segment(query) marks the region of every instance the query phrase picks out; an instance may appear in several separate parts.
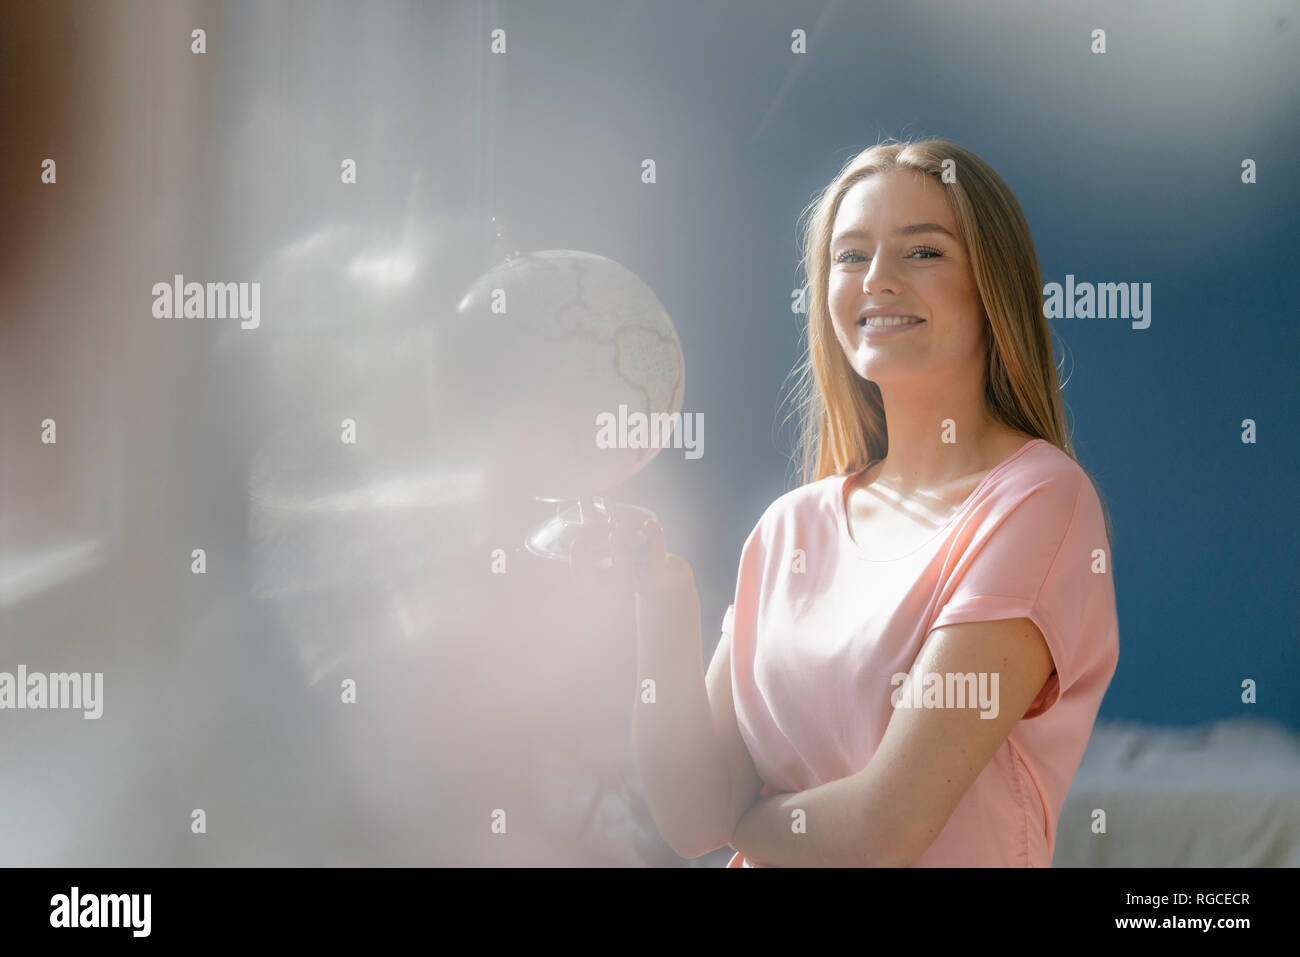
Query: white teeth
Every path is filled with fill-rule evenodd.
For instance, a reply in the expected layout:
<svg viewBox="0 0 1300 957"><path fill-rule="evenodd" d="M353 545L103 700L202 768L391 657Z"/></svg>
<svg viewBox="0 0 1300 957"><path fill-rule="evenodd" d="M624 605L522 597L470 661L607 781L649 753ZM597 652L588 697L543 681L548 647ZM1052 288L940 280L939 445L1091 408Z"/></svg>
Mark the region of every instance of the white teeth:
<svg viewBox="0 0 1300 957"><path fill-rule="evenodd" d="M866 320L863 325L875 328L884 328L918 322L921 321L912 317L889 316L883 317L874 317Z"/></svg>

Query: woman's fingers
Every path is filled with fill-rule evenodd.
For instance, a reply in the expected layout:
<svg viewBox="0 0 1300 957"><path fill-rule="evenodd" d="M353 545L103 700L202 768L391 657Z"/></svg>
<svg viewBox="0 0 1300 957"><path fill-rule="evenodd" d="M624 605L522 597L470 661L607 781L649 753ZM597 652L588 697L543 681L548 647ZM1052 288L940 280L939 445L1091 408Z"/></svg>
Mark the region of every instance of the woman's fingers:
<svg viewBox="0 0 1300 957"><path fill-rule="evenodd" d="M610 536L611 545L616 561L632 564L644 557L645 549L645 537L640 531L632 531L621 525L615 524Z"/></svg>
<svg viewBox="0 0 1300 957"><path fill-rule="evenodd" d="M649 591L658 587L668 570L667 563L666 537L662 527L655 519L647 518L634 533L620 532L621 547L617 559L628 563L634 571L633 583L636 591Z"/></svg>
<svg viewBox="0 0 1300 957"><path fill-rule="evenodd" d="M595 563L594 549L589 526L580 526L570 545L570 565L575 578L585 585L593 584L595 578Z"/></svg>
<svg viewBox="0 0 1300 957"><path fill-rule="evenodd" d="M667 570L666 536L661 525L648 517L639 527L615 524L591 523L579 527L570 548L570 563L576 576L585 583L622 591L637 591L653 588L661 582ZM601 568L598 564L604 551L598 543L606 545L613 567ZM605 536L603 544L598 536Z"/></svg>
<svg viewBox="0 0 1300 957"><path fill-rule="evenodd" d="M666 536L662 525L653 519L647 518L643 524L642 533L645 543L645 550L644 557L656 567L663 562L666 556Z"/></svg>

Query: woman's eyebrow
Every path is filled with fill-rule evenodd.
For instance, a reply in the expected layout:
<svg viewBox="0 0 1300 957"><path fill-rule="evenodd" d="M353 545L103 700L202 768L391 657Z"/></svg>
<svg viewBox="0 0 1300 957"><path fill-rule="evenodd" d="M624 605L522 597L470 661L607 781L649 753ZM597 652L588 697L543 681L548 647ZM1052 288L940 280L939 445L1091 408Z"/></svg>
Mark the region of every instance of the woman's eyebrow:
<svg viewBox="0 0 1300 957"><path fill-rule="evenodd" d="M957 237L949 230L940 224L936 223L916 223L898 228L894 231L894 235L910 235L931 232L942 233L955 241ZM832 239L832 243L849 238L870 239L869 231L853 229L837 233Z"/></svg>

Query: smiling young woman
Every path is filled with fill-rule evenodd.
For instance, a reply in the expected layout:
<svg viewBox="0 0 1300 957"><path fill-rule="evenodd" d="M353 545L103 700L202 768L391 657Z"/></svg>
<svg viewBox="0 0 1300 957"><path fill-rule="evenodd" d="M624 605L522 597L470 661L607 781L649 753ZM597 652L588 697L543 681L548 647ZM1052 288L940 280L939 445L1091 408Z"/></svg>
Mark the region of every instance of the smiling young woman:
<svg viewBox="0 0 1300 957"><path fill-rule="evenodd" d="M986 163L953 143L929 141L879 144L851 160L810 206L804 246L808 334L800 384L803 484L768 506L742 548L735 596L702 688L691 650L698 654L698 598L685 560L667 554L657 525L637 569L639 676L655 676L672 697L636 709L637 760L654 818L679 854L696 856L729 844L736 850L729 866L1050 866L1059 814L1119 657L1108 518L1098 491L1070 448L1041 295L1041 276L1028 224L1008 187ZM620 532L614 536L620 566L635 564Z"/></svg>

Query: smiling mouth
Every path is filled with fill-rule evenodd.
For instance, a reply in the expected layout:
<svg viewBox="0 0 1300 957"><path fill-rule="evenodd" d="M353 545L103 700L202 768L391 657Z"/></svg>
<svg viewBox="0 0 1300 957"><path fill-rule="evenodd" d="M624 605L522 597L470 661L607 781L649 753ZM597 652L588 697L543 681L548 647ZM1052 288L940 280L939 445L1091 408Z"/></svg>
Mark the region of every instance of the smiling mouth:
<svg viewBox="0 0 1300 957"><path fill-rule="evenodd" d="M860 328L876 329L886 329L918 324L924 321L915 317L905 316L887 316L885 317L861 317L857 323Z"/></svg>

